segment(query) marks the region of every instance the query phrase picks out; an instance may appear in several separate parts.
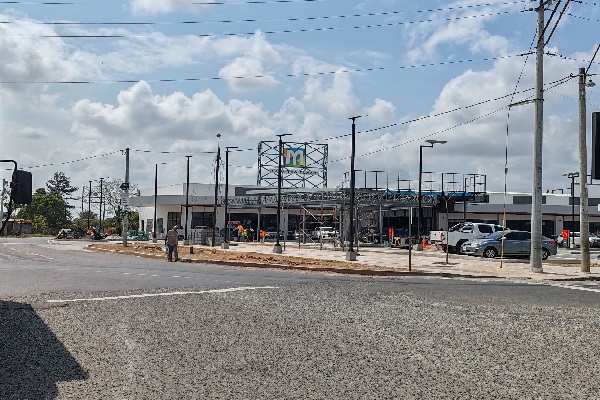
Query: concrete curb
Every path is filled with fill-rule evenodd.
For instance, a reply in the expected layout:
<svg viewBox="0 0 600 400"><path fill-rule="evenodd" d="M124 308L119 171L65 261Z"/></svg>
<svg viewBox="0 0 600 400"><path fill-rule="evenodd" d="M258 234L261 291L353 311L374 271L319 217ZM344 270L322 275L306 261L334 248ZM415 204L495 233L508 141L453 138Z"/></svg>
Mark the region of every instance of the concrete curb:
<svg viewBox="0 0 600 400"><path fill-rule="evenodd" d="M268 261L258 262L216 260L212 259L202 260L198 260L186 258L180 258L180 263L217 265L224 266L244 268L269 269L275 269L308 272L324 272L345 275L370 276L391 277L416 276L431 276L447 278L497 279L512 279L509 277L503 277L495 275L480 275L465 273L441 272L426 271L417 269L409 270L366 268L352 268L298 265L293 265L277 263L269 263ZM127 252L116 249L93 248L87 245L88 250L108 253L112 253L140 257L155 259L164 259L163 255L154 254L143 252L127 251ZM302 257L317 262L322 260L313 259Z"/></svg>

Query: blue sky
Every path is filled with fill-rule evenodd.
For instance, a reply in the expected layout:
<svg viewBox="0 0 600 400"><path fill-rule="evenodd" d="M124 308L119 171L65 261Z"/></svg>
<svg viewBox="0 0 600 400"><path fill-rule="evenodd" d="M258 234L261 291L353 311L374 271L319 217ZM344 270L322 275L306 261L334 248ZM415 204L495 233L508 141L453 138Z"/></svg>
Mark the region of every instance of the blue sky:
<svg viewBox="0 0 600 400"><path fill-rule="evenodd" d="M238 0L193 2L188 0L74 1L67 4L43 4L33 1L2 5L0 14L0 51L4 58L0 70L0 158L13 159L33 174L34 188L41 187L57 170L65 173L79 187L101 177L124 178L125 160L119 149L131 148L130 180L142 188L154 186L154 165L159 162L159 186L184 182L186 178L186 155L190 155L190 181L213 183L217 133L221 134L220 145L248 149L230 156L230 183L255 184L257 175L257 148L259 141L276 140L276 134L290 133L291 141L329 144L328 180L331 187L341 183L349 166L351 122L347 118L358 115L356 169L386 171L390 181L418 178L419 146L428 139L447 140L447 144L424 150L424 171L486 174L488 191L504 190L504 167L508 150L507 190L531 192L534 105L513 107L508 118L508 104L526 99L533 93L535 58L529 53L536 29L536 13L526 9L539 5L537 1L461 0L457 1L355 0L266 0L261 3ZM543 172L543 187L551 189L568 188L571 181L560 175L578 170L578 79L567 80L558 86L552 85L588 66L600 42L600 4L592 1L570 2L546 46ZM598 86L588 89L588 149L591 154L590 112L600 111ZM589 67L592 80L600 81L600 54ZM561 1L549 29L553 27L566 0ZM546 13L547 20L555 6L551 4ZM367 176L369 186L373 186L374 175Z"/></svg>

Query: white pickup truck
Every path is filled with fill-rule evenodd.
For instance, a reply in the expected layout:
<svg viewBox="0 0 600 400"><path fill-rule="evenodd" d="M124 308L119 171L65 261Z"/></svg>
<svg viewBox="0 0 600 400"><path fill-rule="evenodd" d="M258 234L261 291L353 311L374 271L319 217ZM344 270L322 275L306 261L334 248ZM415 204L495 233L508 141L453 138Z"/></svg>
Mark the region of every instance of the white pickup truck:
<svg viewBox="0 0 600 400"><path fill-rule="evenodd" d="M464 222L451 227L448 231L431 231L429 242L432 244L441 246L445 249L447 244L449 252L453 252L460 253L461 248L464 243L474 239L478 239L483 238L497 231L508 230L499 225L484 223Z"/></svg>

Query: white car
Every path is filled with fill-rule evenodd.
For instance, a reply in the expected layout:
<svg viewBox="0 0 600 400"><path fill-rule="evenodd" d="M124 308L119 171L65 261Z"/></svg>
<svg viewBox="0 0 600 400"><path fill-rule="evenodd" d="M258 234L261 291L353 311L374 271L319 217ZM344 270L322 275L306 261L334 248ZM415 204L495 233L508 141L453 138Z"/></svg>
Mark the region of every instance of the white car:
<svg viewBox="0 0 600 400"><path fill-rule="evenodd" d="M569 243L570 247L576 247L576 248L580 247L580 232L571 232L570 234ZM589 232L589 237L590 247L595 248L600 247L600 237L592 232ZM560 234L556 240L558 245L566 247L566 245L563 245L563 241L565 240Z"/></svg>
<svg viewBox="0 0 600 400"><path fill-rule="evenodd" d="M328 239L332 239L338 235L338 232L332 227L318 227L311 233L311 237L318 240L321 239L326 240Z"/></svg>

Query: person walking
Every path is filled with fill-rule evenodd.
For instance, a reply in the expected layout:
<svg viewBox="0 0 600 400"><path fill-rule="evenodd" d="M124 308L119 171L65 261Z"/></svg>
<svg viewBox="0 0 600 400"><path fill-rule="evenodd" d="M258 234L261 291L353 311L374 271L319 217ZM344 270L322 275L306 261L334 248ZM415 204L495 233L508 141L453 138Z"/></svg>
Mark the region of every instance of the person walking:
<svg viewBox="0 0 600 400"><path fill-rule="evenodd" d="M244 228L242 224L240 224L237 226L238 234L238 241L241 242L243 241L243 236Z"/></svg>
<svg viewBox="0 0 600 400"><path fill-rule="evenodd" d="M165 243L168 249L168 262L175 261L179 261L178 252L178 243L179 239L178 234L178 227L176 224L172 229L167 232L165 238ZM173 261L173 255L174 254L175 258Z"/></svg>

